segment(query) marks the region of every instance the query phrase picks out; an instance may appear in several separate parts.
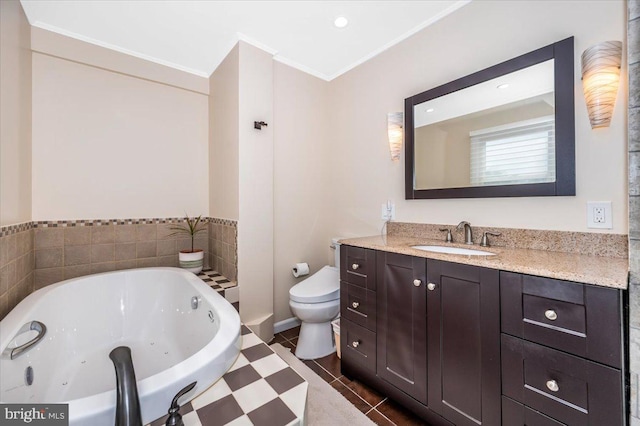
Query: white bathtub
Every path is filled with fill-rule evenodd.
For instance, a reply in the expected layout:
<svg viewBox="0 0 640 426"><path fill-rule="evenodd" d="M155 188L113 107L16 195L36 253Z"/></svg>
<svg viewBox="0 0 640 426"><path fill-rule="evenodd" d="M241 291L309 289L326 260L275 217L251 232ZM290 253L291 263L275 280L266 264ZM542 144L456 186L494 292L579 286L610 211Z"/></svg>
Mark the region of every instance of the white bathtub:
<svg viewBox="0 0 640 426"><path fill-rule="evenodd" d="M175 268L145 268L100 274L63 281L34 292L13 309L0 323L0 352L30 340L37 332L30 331L13 339L23 325L32 321L41 321L47 328L44 338L29 350L12 360L5 353L0 359L0 403L68 403L71 425L112 426L115 420L115 371L108 354L114 347L125 345L131 348L141 407L143 422L147 423L166 414L173 396L186 385L197 380L197 386L181 403L201 393L224 374L237 358L241 344L239 316L231 304L191 273ZM26 385L25 372L28 366L33 367L33 385ZM193 295L201 299L197 310L191 307Z"/></svg>

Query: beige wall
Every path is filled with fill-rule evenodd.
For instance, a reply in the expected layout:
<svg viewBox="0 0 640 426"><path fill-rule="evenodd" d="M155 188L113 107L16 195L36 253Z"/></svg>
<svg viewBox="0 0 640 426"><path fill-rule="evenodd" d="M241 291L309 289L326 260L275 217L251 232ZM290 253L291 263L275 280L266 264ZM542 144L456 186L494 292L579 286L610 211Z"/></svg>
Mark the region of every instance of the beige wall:
<svg viewBox="0 0 640 426"><path fill-rule="evenodd" d="M291 269L297 262L309 262L311 274L327 264L330 240L326 215L330 192L328 177L333 170L330 166L331 153L327 141L330 131L327 121L327 91L329 83L278 62L274 62L274 292L274 309L276 322L292 317L289 307L289 289L303 278L293 278Z"/></svg>
<svg viewBox="0 0 640 426"><path fill-rule="evenodd" d="M33 53L33 220L168 217L208 214L208 100L206 95L140 78L39 53Z"/></svg>
<svg viewBox="0 0 640 426"><path fill-rule="evenodd" d="M210 77L209 116L209 206L210 216L218 218L238 220L238 203L239 131L239 48L237 44Z"/></svg>
<svg viewBox="0 0 640 426"><path fill-rule="evenodd" d="M611 200L613 204L613 233L627 233L625 129L627 77L624 72L611 127L594 131L589 126L580 80L580 54L591 45L604 40L623 40L625 36L625 3L621 1L583 1L578 10L574 1L537 2L533 1L480 1L473 2L330 83L330 115L328 124L333 135L328 141L334 152L331 167L331 187L334 194L329 211L332 215L332 232L343 235L369 235L381 231L380 204L391 198L396 204L396 221L455 224L464 219L473 225L598 232L586 229L586 202ZM403 101L407 97L559 40L575 35L575 69L577 197L563 197L436 200L404 200L404 155L399 163L390 162L386 134L386 113L403 110Z"/></svg>
<svg viewBox="0 0 640 426"><path fill-rule="evenodd" d="M31 221L31 74L32 68L31 61L29 24L18 1L0 1L0 176L0 226L9 225Z"/></svg>
<svg viewBox="0 0 640 426"><path fill-rule="evenodd" d="M238 276L240 296L240 313L243 321L255 331L264 340L268 340L273 333L273 272L274 250L273 224L274 216L273 178L274 174L273 163L274 154L273 139L274 126L273 119L273 62L272 55L243 42L239 42L239 196L238 245ZM261 130L253 129L253 121L264 121L269 124Z"/></svg>

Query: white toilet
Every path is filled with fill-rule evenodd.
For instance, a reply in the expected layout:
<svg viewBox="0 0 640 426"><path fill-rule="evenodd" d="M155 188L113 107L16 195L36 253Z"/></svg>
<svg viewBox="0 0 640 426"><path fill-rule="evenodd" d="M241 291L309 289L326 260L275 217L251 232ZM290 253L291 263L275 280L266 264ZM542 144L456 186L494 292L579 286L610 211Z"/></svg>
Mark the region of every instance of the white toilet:
<svg viewBox="0 0 640 426"><path fill-rule="evenodd" d="M295 354L299 359L316 359L330 354L336 351L331 322L340 312L340 276L339 272L340 248L337 237L332 240L335 248L335 267L325 266L313 275L292 287L289 292L290 296L290 307L292 312L302 322Z"/></svg>

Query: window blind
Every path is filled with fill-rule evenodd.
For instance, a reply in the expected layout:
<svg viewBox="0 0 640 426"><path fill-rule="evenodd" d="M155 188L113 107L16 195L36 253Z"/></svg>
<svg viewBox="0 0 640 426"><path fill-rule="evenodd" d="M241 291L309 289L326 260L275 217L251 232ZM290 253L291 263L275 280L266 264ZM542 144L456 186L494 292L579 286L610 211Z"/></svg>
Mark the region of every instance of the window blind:
<svg viewBox="0 0 640 426"><path fill-rule="evenodd" d="M554 115L540 118L513 123L507 125L474 131L470 133L471 160L470 165L470 178L472 186L485 186L530 183L555 182L555 136Z"/></svg>

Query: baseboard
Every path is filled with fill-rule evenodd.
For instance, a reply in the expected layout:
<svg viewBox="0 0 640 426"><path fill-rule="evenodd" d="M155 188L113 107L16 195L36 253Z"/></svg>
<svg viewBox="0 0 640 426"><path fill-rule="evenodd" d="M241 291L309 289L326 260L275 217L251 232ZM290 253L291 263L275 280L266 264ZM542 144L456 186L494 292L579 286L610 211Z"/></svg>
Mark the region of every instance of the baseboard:
<svg viewBox="0 0 640 426"><path fill-rule="evenodd" d="M301 324L300 320L294 317L290 318L282 321L280 321L274 324L274 334L282 332L291 329Z"/></svg>
<svg viewBox="0 0 640 426"><path fill-rule="evenodd" d="M232 287L225 289L225 299L231 303L234 303L239 302L239 288L239 286Z"/></svg>

